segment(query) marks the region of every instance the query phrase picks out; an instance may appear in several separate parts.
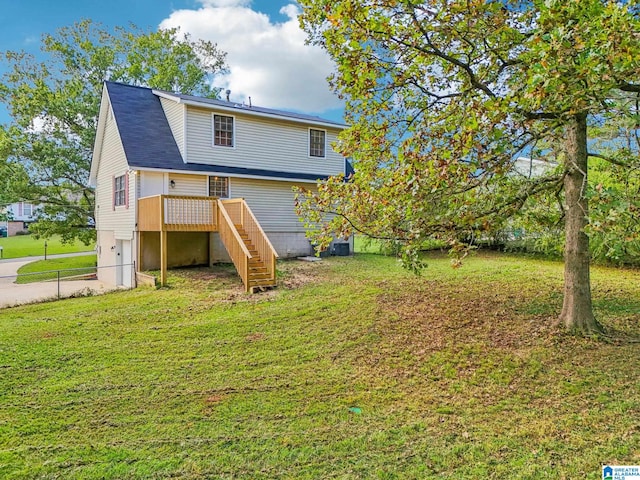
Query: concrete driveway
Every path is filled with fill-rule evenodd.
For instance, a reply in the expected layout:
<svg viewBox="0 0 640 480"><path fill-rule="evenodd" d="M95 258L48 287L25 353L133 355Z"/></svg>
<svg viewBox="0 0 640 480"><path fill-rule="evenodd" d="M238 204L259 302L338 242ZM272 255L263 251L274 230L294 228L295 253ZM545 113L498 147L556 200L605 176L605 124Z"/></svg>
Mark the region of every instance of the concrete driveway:
<svg viewBox="0 0 640 480"><path fill-rule="evenodd" d="M8 259L0 261L0 308L4 308L18 305L70 297L75 295L88 294L99 294L114 290L115 286L105 284L97 280L75 280L61 281L58 288L58 281L37 282L26 284L15 284L18 269L24 265L45 257L30 257L25 258ZM94 254L94 252L81 252L74 254L49 255L48 258L88 255Z"/></svg>
<svg viewBox="0 0 640 480"><path fill-rule="evenodd" d="M19 259L4 260L0 262L0 283L2 290L5 284L10 284L14 282L16 278L11 278L12 276L15 277L19 268L26 264L30 263L35 260L29 260L25 261L24 258L17 258Z"/></svg>

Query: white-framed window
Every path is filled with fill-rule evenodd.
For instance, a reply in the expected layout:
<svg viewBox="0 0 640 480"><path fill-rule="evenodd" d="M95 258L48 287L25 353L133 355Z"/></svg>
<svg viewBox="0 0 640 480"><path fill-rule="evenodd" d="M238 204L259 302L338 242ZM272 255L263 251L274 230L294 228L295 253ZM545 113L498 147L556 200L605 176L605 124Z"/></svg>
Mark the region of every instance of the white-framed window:
<svg viewBox="0 0 640 480"><path fill-rule="evenodd" d="M320 157L325 158L326 130L309 129L309 156L314 157Z"/></svg>
<svg viewBox="0 0 640 480"><path fill-rule="evenodd" d="M23 212L24 216L29 217L31 217L33 212L33 205L29 203L24 203L23 206Z"/></svg>
<svg viewBox="0 0 640 480"><path fill-rule="evenodd" d="M213 114L213 142L214 146L233 147L235 146L234 135L234 117L232 116Z"/></svg>
<svg viewBox="0 0 640 480"><path fill-rule="evenodd" d="M125 182L126 175L122 175L114 178L114 206L119 206L126 205L126 180Z"/></svg>
<svg viewBox="0 0 640 480"><path fill-rule="evenodd" d="M229 177L209 176L209 196L221 198L229 198Z"/></svg>

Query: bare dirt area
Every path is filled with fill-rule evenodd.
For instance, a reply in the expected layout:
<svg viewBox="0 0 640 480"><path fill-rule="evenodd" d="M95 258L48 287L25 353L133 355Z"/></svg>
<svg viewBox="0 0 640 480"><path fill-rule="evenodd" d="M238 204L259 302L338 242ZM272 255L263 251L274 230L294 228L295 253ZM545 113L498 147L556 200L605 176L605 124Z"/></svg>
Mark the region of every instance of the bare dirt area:
<svg viewBox="0 0 640 480"><path fill-rule="evenodd" d="M196 267L170 270L170 274L174 277L170 281L170 289L172 281L176 286L189 282L195 292L206 295L211 301L232 303L241 302L250 302L254 303L268 300L276 295L282 289L296 289L313 282L318 281L325 277L329 267L328 262L317 261L309 262L292 259L290 260L279 260L277 266L277 287L250 295L246 293L239 276L232 265L225 264L212 267Z"/></svg>

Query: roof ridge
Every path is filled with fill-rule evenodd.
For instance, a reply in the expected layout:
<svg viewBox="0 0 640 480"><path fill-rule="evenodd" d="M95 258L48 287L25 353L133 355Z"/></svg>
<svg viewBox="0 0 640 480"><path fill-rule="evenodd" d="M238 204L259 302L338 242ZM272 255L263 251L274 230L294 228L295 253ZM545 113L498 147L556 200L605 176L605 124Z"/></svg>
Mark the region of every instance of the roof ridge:
<svg viewBox="0 0 640 480"><path fill-rule="evenodd" d="M337 127L346 127L346 124L315 115L287 110L278 109L256 105L248 105L243 102L226 101L221 99L204 97L196 95L174 92L156 88L127 84L122 82L110 81L105 81L106 84L111 84L138 89L150 90L157 96L156 92L169 96L206 105L210 105L222 107L250 113L250 112L267 115L291 119L325 124Z"/></svg>
<svg viewBox="0 0 640 480"><path fill-rule="evenodd" d="M159 89L154 89L151 87L138 85L134 85L120 81L106 80L103 82L106 84L112 84L127 87L139 89L152 90L161 90Z"/></svg>

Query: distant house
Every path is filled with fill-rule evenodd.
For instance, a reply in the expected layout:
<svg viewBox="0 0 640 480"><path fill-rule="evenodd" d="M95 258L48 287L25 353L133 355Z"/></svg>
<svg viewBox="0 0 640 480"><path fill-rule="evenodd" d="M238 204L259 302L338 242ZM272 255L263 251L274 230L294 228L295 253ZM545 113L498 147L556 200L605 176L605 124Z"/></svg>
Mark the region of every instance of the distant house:
<svg viewBox="0 0 640 480"><path fill-rule="evenodd" d="M527 157L523 157L521 156L516 159L513 165L513 171L517 174L529 178L539 177L549 172L559 166L556 162L549 160L536 159Z"/></svg>
<svg viewBox="0 0 640 480"><path fill-rule="evenodd" d="M209 264L232 260L247 289L275 283L275 257L293 257L312 253L312 248L294 211L293 185L314 189L318 179L346 172L348 162L330 147L344 125L318 117L110 82L104 85L90 176L91 184L96 187L96 217L98 267L117 266L98 270L100 279L113 284L131 285L135 270L160 269L163 283L167 267Z"/></svg>
<svg viewBox="0 0 640 480"><path fill-rule="evenodd" d="M38 207L28 202L16 202L9 205L1 212L6 215L6 221L0 221L0 227L5 227L9 236L14 236L20 232L28 232L30 224L36 220L36 213Z"/></svg>

